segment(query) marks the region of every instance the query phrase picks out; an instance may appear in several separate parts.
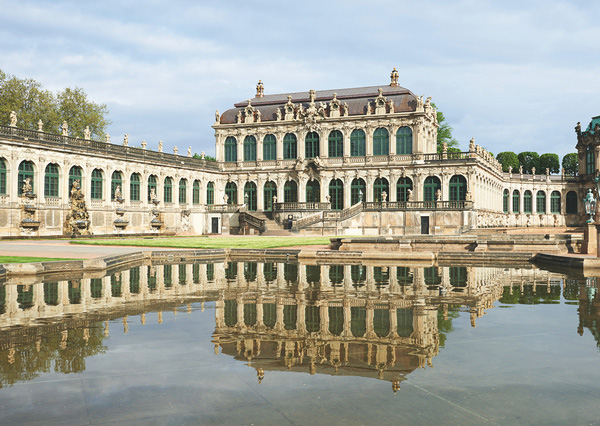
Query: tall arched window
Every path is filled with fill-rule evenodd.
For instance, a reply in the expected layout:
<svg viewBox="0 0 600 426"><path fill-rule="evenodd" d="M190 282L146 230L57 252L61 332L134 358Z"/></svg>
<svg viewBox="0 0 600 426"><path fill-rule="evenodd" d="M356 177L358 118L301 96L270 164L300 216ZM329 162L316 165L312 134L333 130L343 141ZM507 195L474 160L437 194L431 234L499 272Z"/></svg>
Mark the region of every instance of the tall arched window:
<svg viewBox="0 0 600 426"><path fill-rule="evenodd" d="M329 192L331 207L332 210L343 210L343 182L339 179L335 179L330 182L329 187Z"/></svg>
<svg viewBox="0 0 600 426"><path fill-rule="evenodd" d="M249 135L245 137L244 142L244 161L256 161L256 139L253 135Z"/></svg>
<svg viewBox="0 0 600 426"><path fill-rule="evenodd" d="M156 176L154 175L150 175L148 179L148 202L152 202L153 201L152 196L153 191L155 193L154 194L158 200L157 185L158 180Z"/></svg>
<svg viewBox="0 0 600 426"><path fill-rule="evenodd" d="M179 182L179 203L182 204L187 204L187 181L185 178L181 178Z"/></svg>
<svg viewBox="0 0 600 426"><path fill-rule="evenodd" d="M545 214L546 212L546 195L544 191L538 191L536 195L536 213L541 214Z"/></svg>
<svg viewBox="0 0 600 426"><path fill-rule="evenodd" d="M0 194L4 195L8 193L6 189L7 185L7 169L6 164L4 159L0 158Z"/></svg>
<svg viewBox="0 0 600 426"><path fill-rule="evenodd" d="M207 197L206 204L209 205L214 205L214 183L212 182L208 182L207 185Z"/></svg>
<svg viewBox="0 0 600 426"><path fill-rule="evenodd" d="M306 201L309 202L320 202L320 185L318 181L313 179L313 180L308 181L306 185Z"/></svg>
<svg viewBox="0 0 600 426"><path fill-rule="evenodd" d="M230 136L226 138L225 143L225 161L228 162L236 162L237 160L237 141L234 137Z"/></svg>
<svg viewBox="0 0 600 426"><path fill-rule="evenodd" d="M377 178L374 183L374 194L373 201L376 202L382 202L382 192L386 192L387 196L386 200L389 200L389 183L387 179L385 178Z"/></svg>
<svg viewBox="0 0 600 426"><path fill-rule="evenodd" d="M163 196L164 203L172 203L173 201L173 185L172 178L167 176L164 180Z"/></svg>
<svg viewBox="0 0 600 426"><path fill-rule="evenodd" d="M272 134L267 134L263 140L263 160L276 160L276 137Z"/></svg>
<svg viewBox="0 0 600 426"><path fill-rule="evenodd" d="M406 126L404 126L399 128L396 134L396 154L412 154L412 129Z"/></svg>
<svg viewBox="0 0 600 426"><path fill-rule="evenodd" d="M413 183L411 179L407 177L403 177L398 179L397 184L397 201L404 202L408 201L408 191L413 189Z"/></svg>
<svg viewBox="0 0 600 426"><path fill-rule="evenodd" d="M226 185L225 189L226 201L227 204L238 204L237 189L237 185L233 182L228 182Z"/></svg>
<svg viewBox="0 0 600 426"><path fill-rule="evenodd" d="M514 190L512 196L513 209L513 213L517 214L520 213L520 193L518 190Z"/></svg>
<svg viewBox="0 0 600 426"><path fill-rule="evenodd" d="M45 170L44 185L44 197L59 197L59 169L57 164L52 163L47 165Z"/></svg>
<svg viewBox="0 0 600 426"><path fill-rule="evenodd" d="M103 198L103 174L102 170L98 169L93 169L91 176L91 189L90 193L91 199L102 200Z"/></svg>
<svg viewBox="0 0 600 426"><path fill-rule="evenodd" d="M115 200L115 195L117 186L121 188L121 192L123 188L122 185L122 176L121 172L117 171L114 171L111 176L111 200Z"/></svg>
<svg viewBox="0 0 600 426"><path fill-rule="evenodd" d="M425 179L424 183L424 187L423 200L428 202L435 201L435 195L438 190L441 190L441 183L438 177L434 176L430 176Z"/></svg>
<svg viewBox="0 0 600 426"><path fill-rule="evenodd" d="M566 195L566 213L569 214L577 214L578 212L578 206L577 193L574 191L569 191Z"/></svg>
<svg viewBox="0 0 600 426"><path fill-rule="evenodd" d="M450 179L449 186L449 201L464 201L466 196L467 188L467 182L465 177L461 175L455 175Z"/></svg>
<svg viewBox="0 0 600 426"><path fill-rule="evenodd" d="M364 130L360 129L354 129L350 136L350 156L356 157L357 156L366 156L366 136Z"/></svg>
<svg viewBox="0 0 600 426"><path fill-rule="evenodd" d="M586 151L586 174L594 174L595 170L595 160L594 149L593 145L588 145Z"/></svg>
<svg viewBox="0 0 600 426"><path fill-rule="evenodd" d="M257 211L257 188L255 182L247 182L244 187L244 202L246 206L249 211Z"/></svg>
<svg viewBox="0 0 600 426"><path fill-rule="evenodd" d="M314 132L308 132L305 138L305 158L309 159L314 158L320 156L319 147L319 137L318 133Z"/></svg>
<svg viewBox="0 0 600 426"><path fill-rule="evenodd" d="M288 203L293 202L297 202L298 197L297 196L297 184L294 180L290 180L285 183L284 188L284 202Z"/></svg>
<svg viewBox="0 0 600 426"><path fill-rule="evenodd" d="M532 195L531 191L527 190L524 192L523 203L523 212L526 213L532 213Z"/></svg>
<svg viewBox="0 0 600 426"><path fill-rule="evenodd" d="M373 155L389 155L389 133L387 129L383 128L378 128L374 131L373 140Z"/></svg>
<svg viewBox="0 0 600 426"><path fill-rule="evenodd" d="M30 161L22 161L18 168L18 194L22 196L22 191L23 185L26 179L30 179L31 186L33 192L35 192L34 177L34 164Z"/></svg>
<svg viewBox="0 0 600 426"><path fill-rule="evenodd" d="M561 195L559 191L553 191L551 194L551 201L550 199L551 204L550 208L552 214L560 214L561 212Z"/></svg>
<svg viewBox="0 0 600 426"><path fill-rule="evenodd" d="M272 181L269 181L265 183L264 188L264 210L267 211L272 211L273 201L273 197L277 197L277 188L276 184Z"/></svg>
<svg viewBox="0 0 600 426"><path fill-rule="evenodd" d="M351 205L355 205L358 203L366 200L366 184L364 180L360 178L355 178L351 183Z"/></svg>
<svg viewBox="0 0 600 426"><path fill-rule="evenodd" d="M328 157L343 157L343 135L339 130L335 130L330 132L328 139Z"/></svg>
<svg viewBox="0 0 600 426"><path fill-rule="evenodd" d="M297 159L297 140L295 134L288 133L284 136L283 145L284 150L283 155L283 159Z"/></svg>
<svg viewBox="0 0 600 426"><path fill-rule="evenodd" d="M194 205L200 204L200 181L198 180L194 180L193 185L193 200L192 200Z"/></svg>
<svg viewBox="0 0 600 426"><path fill-rule="evenodd" d="M69 192L73 186L73 184L77 179L83 189L83 170L81 167L77 166L72 166L70 170L69 171Z"/></svg>
<svg viewBox="0 0 600 426"><path fill-rule="evenodd" d="M133 173L130 177L130 201L139 202L141 199L141 175L138 173Z"/></svg>
<svg viewBox="0 0 600 426"><path fill-rule="evenodd" d="M505 213L509 213L509 200L510 196L508 188L503 191L503 212Z"/></svg>

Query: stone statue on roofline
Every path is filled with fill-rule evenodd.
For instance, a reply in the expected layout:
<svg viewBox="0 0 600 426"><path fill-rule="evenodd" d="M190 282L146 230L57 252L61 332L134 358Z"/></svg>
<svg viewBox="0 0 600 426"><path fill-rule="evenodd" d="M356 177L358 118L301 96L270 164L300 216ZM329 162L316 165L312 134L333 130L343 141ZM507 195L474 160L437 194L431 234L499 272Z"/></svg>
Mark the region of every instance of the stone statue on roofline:
<svg viewBox="0 0 600 426"><path fill-rule="evenodd" d="M277 108L276 111L276 119L277 121L281 121L282 116L280 108Z"/></svg>
<svg viewBox="0 0 600 426"><path fill-rule="evenodd" d="M220 124L220 113L218 109L217 109L215 113L215 124Z"/></svg>
<svg viewBox="0 0 600 426"><path fill-rule="evenodd" d="M15 111L11 111L9 116L10 120L10 127L16 127L17 125L17 115Z"/></svg>
<svg viewBox="0 0 600 426"><path fill-rule="evenodd" d="M89 126L85 126L87 127L84 130L84 139L86 140L90 140L91 138L91 132L89 128Z"/></svg>
<svg viewBox="0 0 600 426"><path fill-rule="evenodd" d="M129 144L129 136L130 135L126 134L124 136L123 144L124 146L128 146Z"/></svg>
<svg viewBox="0 0 600 426"><path fill-rule="evenodd" d="M192 157L192 150L191 146L189 146L187 151L187 155L188 157Z"/></svg>
<svg viewBox="0 0 600 426"><path fill-rule="evenodd" d="M158 148L158 152L163 152L163 141L161 140L159 140Z"/></svg>
<svg viewBox="0 0 600 426"><path fill-rule="evenodd" d="M64 136L68 136L68 125L66 121L63 121L62 126L61 124L62 131L62 135Z"/></svg>

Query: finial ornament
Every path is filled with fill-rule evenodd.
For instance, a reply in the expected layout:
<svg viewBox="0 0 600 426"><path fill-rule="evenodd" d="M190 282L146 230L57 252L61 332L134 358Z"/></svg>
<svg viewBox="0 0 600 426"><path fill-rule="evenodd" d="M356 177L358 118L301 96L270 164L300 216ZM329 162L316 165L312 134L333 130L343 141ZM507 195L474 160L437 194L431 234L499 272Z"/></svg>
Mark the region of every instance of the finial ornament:
<svg viewBox="0 0 600 426"><path fill-rule="evenodd" d="M399 86L399 81L398 83L399 77L399 76L398 72L394 66L390 76L391 80L390 86L395 87Z"/></svg>
<svg viewBox="0 0 600 426"><path fill-rule="evenodd" d="M38 130L39 132L43 132L43 124L44 124L41 119L40 119L37 124L38 126Z"/></svg>
<svg viewBox="0 0 600 426"><path fill-rule="evenodd" d="M260 79L256 87L256 98L260 98L264 97L264 86L261 80Z"/></svg>

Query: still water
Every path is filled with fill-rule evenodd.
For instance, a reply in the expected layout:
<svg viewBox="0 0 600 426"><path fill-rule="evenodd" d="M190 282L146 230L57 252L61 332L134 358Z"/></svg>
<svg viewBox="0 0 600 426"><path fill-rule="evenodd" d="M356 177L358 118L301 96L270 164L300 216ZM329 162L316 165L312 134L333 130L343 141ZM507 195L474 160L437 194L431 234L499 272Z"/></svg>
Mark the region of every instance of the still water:
<svg viewBox="0 0 600 426"><path fill-rule="evenodd" d="M46 278L42 282L10 281L0 286L0 423L7 424L299 424L373 424L377 423L444 424L481 424L598 423L600 416L600 298L596 278L574 278L530 267L516 268L425 266L316 265L292 263L221 262L205 263L140 265L107 273Z"/></svg>

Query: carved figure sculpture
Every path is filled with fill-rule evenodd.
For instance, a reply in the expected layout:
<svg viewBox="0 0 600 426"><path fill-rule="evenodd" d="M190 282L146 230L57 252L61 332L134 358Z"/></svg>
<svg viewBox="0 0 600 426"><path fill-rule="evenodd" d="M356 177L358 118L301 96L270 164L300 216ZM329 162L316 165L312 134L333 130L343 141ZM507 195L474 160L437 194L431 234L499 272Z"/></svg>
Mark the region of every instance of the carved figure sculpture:
<svg viewBox="0 0 600 426"><path fill-rule="evenodd" d="M177 155L178 153L178 148L175 146L173 149L174 154Z"/></svg>
<svg viewBox="0 0 600 426"><path fill-rule="evenodd" d="M348 103L345 102L343 107L344 109L344 116L348 116L349 114L349 107Z"/></svg>
<svg viewBox="0 0 600 426"><path fill-rule="evenodd" d="M388 195L386 191L383 191L381 194L382 202L384 202L384 204L387 200L387 195Z"/></svg>
<svg viewBox="0 0 600 426"><path fill-rule="evenodd" d="M129 142L129 136L130 135L126 134L124 136L123 144L124 146L128 146Z"/></svg>
<svg viewBox="0 0 600 426"><path fill-rule="evenodd" d="M292 96L288 94L288 101L285 106L284 108L285 114L285 120L293 120L294 116L294 111L295 107L291 100L292 100Z"/></svg>
<svg viewBox="0 0 600 426"><path fill-rule="evenodd" d="M281 111L278 107L277 109L276 112L276 117L277 121L281 121L282 116Z"/></svg>
<svg viewBox="0 0 600 426"><path fill-rule="evenodd" d="M239 125L242 121L242 114L241 109L239 112L238 110L237 117L237 122Z"/></svg>
<svg viewBox="0 0 600 426"><path fill-rule="evenodd" d="M150 193L150 198L153 202L158 199L157 198L156 190L155 188L151 188Z"/></svg>
<svg viewBox="0 0 600 426"><path fill-rule="evenodd" d="M435 200L437 201L441 201L442 195L441 191L439 188L435 193Z"/></svg>
<svg viewBox="0 0 600 426"><path fill-rule="evenodd" d="M43 124L44 124L41 119L40 119L37 124L38 126L38 130L39 132L43 132Z"/></svg>
<svg viewBox="0 0 600 426"><path fill-rule="evenodd" d="M117 185L115 189L115 199L118 200L122 199L122 195L121 186L119 185Z"/></svg>
<svg viewBox="0 0 600 426"><path fill-rule="evenodd" d="M65 232L69 235L73 236L84 235L90 235L89 226L90 222L89 217L85 203L85 198L81 188L79 180L75 180L72 186L70 196L70 209L65 218Z"/></svg>
<svg viewBox="0 0 600 426"><path fill-rule="evenodd" d="M146 149L147 145L147 142L144 140L143 139L141 145L142 149Z"/></svg>
<svg viewBox="0 0 600 426"><path fill-rule="evenodd" d="M17 125L17 115L15 111L11 111L9 116L10 120L10 127L16 127Z"/></svg>
<svg viewBox="0 0 600 426"><path fill-rule="evenodd" d="M220 113L218 109L217 109L215 113L215 124L220 124Z"/></svg>
<svg viewBox="0 0 600 426"><path fill-rule="evenodd" d="M91 132L89 128L89 126L85 126L87 127L84 130L84 139L86 140L90 140L91 136Z"/></svg>
<svg viewBox="0 0 600 426"><path fill-rule="evenodd" d="M472 138L469 143L469 151L471 152L475 152L475 140L476 139Z"/></svg>
<svg viewBox="0 0 600 426"><path fill-rule="evenodd" d="M110 143L110 136L107 132L105 135L105 141L106 143Z"/></svg>
<svg viewBox="0 0 600 426"><path fill-rule="evenodd" d="M63 121L61 128L62 128L62 134L63 136L67 136L68 134L68 125L66 121Z"/></svg>
<svg viewBox="0 0 600 426"><path fill-rule="evenodd" d="M33 190L31 183L31 179L30 178L26 178L23 182L22 191L22 193L24 196L28 194L32 194Z"/></svg>
<svg viewBox="0 0 600 426"><path fill-rule="evenodd" d="M390 99L389 102L389 113L393 113L395 112L394 109L394 104L393 100Z"/></svg>
<svg viewBox="0 0 600 426"><path fill-rule="evenodd" d="M317 114L322 117L325 118L326 116L326 104L322 102L321 101L317 110Z"/></svg>
<svg viewBox="0 0 600 426"><path fill-rule="evenodd" d="M191 146L189 146L187 151L187 155L188 157L192 157L192 150Z"/></svg>
<svg viewBox="0 0 600 426"><path fill-rule="evenodd" d="M158 152L163 152L163 141L161 140L159 140L158 148Z"/></svg>

